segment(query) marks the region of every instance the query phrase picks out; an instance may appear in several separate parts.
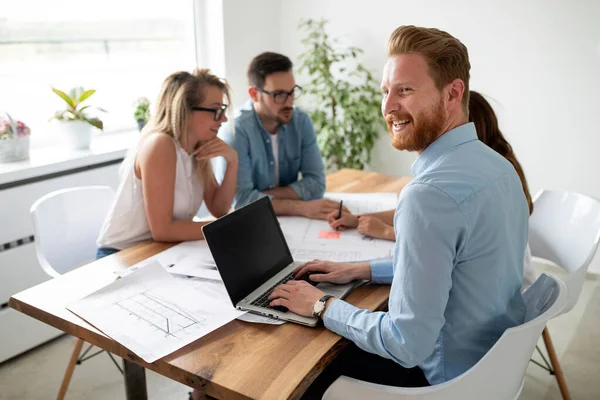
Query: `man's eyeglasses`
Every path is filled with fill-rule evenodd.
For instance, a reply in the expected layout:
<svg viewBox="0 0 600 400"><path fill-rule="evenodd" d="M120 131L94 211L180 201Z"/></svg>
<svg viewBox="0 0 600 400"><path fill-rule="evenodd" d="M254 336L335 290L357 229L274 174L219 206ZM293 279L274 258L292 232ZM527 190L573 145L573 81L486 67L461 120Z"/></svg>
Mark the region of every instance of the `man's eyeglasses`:
<svg viewBox="0 0 600 400"><path fill-rule="evenodd" d="M191 107L191 110L197 111L201 111L210 112L214 113L214 120L217 121L221 120L221 119L225 112L228 107L228 105L227 104L223 104L219 107L221 108L214 109L210 108L198 107Z"/></svg>
<svg viewBox="0 0 600 400"><path fill-rule="evenodd" d="M290 95L294 100L301 96L302 92L302 88L297 85L289 92L281 90L275 91L267 91L263 89L255 88L260 92L271 96L276 104L284 104L287 100Z"/></svg>

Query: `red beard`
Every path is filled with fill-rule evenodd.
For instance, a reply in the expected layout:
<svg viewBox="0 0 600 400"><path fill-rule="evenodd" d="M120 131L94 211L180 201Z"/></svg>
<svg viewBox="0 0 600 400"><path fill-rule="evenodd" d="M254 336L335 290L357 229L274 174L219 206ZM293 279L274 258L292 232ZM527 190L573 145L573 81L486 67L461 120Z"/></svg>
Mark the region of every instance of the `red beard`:
<svg viewBox="0 0 600 400"><path fill-rule="evenodd" d="M418 118L419 122L416 125L414 119L408 114L394 113L389 114L385 117L392 144L397 150L403 150L421 152L427 148L432 143L443 133L443 129L448 117L445 111L443 102L441 98L435 109L430 115L421 114ZM394 133L392 128L393 122L400 120L409 120L408 126L402 132Z"/></svg>

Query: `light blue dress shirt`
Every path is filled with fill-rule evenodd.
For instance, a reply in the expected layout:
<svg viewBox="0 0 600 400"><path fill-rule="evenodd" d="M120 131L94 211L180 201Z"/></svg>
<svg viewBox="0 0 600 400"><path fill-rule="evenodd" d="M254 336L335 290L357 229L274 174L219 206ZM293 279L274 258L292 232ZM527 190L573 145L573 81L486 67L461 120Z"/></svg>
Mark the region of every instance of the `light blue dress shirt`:
<svg viewBox="0 0 600 400"><path fill-rule="evenodd" d="M238 154L239 163L234 208L240 208L266 195L262 191L274 188L278 186L290 186L297 194L299 199L307 201L321 198L325 190L325 175L324 166L316 140L316 136L311 119L305 112L295 106L290 123L280 126L277 136L278 148L279 182L275 182L274 156L271 142L272 136L264 128L260 119L253 108L253 104L250 100L239 111L234 123L235 133L231 132L232 124L225 124L218 135L234 148Z"/></svg>
<svg viewBox="0 0 600 400"><path fill-rule="evenodd" d="M425 149L412 166L414 178L401 192L394 218L396 241L393 260L371 261L373 283L391 283L388 312L372 312L359 309L341 300L334 300L325 312L324 323L327 328L351 340L364 350L393 360L407 368L420 366L431 385L439 384L462 374L476 363L493 345L506 329L524 323L525 307L520 291L523 274L523 260L528 231L528 207L519 177L510 163L497 153L479 141L473 123L468 123L446 133Z"/></svg>

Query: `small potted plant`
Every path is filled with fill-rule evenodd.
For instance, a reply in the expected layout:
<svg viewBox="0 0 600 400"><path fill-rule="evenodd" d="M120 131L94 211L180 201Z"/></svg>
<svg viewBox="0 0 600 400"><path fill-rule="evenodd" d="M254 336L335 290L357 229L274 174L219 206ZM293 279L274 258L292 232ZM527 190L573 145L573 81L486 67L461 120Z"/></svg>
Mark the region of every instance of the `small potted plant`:
<svg viewBox="0 0 600 400"><path fill-rule="evenodd" d="M17 120L13 120L9 114L5 112L5 116L0 116L0 162L4 163L20 161L29 159L30 132L30 128L21 121Z"/></svg>
<svg viewBox="0 0 600 400"><path fill-rule="evenodd" d="M92 127L103 130L103 123L99 118L91 116L88 112L92 110L92 105L81 105L97 91L93 90L86 90L82 87L77 87L70 90L69 94L52 87L53 92L59 96L67 104L67 108L61 111L57 111L51 119L56 119L61 125L61 129L67 137L68 143L75 149L85 149L89 147L91 141ZM104 113L106 111L98 107L93 108Z"/></svg>
<svg viewBox="0 0 600 400"><path fill-rule="evenodd" d="M134 118L137 123L138 129L140 132L146 124L150 118L150 101L145 97L140 97L134 104L135 109L134 112Z"/></svg>

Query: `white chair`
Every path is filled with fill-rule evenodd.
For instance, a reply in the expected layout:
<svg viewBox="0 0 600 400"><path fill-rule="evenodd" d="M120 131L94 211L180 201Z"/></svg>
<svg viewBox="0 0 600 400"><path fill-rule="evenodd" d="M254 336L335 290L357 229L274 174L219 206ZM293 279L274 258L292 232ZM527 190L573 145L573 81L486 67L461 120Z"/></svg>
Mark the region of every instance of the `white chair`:
<svg viewBox="0 0 600 400"><path fill-rule="evenodd" d="M48 194L35 201L30 210L32 217L37 257L41 266L47 274L54 278L94 260L97 248L96 241L99 235L102 225L114 198L114 191L109 186L86 186L59 190ZM92 345L79 357L84 340L77 338L57 399L62 400L66 393L75 365L101 352L101 351L85 358ZM116 365L120 368L110 353L107 353Z"/></svg>
<svg viewBox="0 0 600 400"><path fill-rule="evenodd" d="M537 194L534 200L534 211L530 217L529 240L532 256L550 261L566 271L566 275L560 277L566 282L568 290L568 302L562 313L570 311L576 304L580 295L588 267L596 252L600 238L600 202L592 198L573 192L543 190ZM544 329L542 335L550 359L551 367L541 352L539 352L547 366L534 362L555 375L563 398L567 400L571 398L548 330Z"/></svg>
<svg viewBox="0 0 600 400"><path fill-rule="evenodd" d="M421 400L458 399L467 400L498 400L517 399L522 390L525 371L536 344L547 321L560 313L567 303L567 293L566 284L559 279L543 273L523 294L527 308L527 312L524 324L506 330L497 342L481 360L462 375L442 384L420 388L408 388L394 387L370 383L343 376L337 379L328 389L323 396L323 400L348 400L355 399L388 400L414 399Z"/></svg>
<svg viewBox="0 0 600 400"><path fill-rule="evenodd" d="M88 186L64 189L52 192L40 198L32 205L30 212L32 216L36 250L38 259L45 272L53 278L94 260L97 248L96 241L105 218L114 198L114 190L107 186Z"/></svg>

